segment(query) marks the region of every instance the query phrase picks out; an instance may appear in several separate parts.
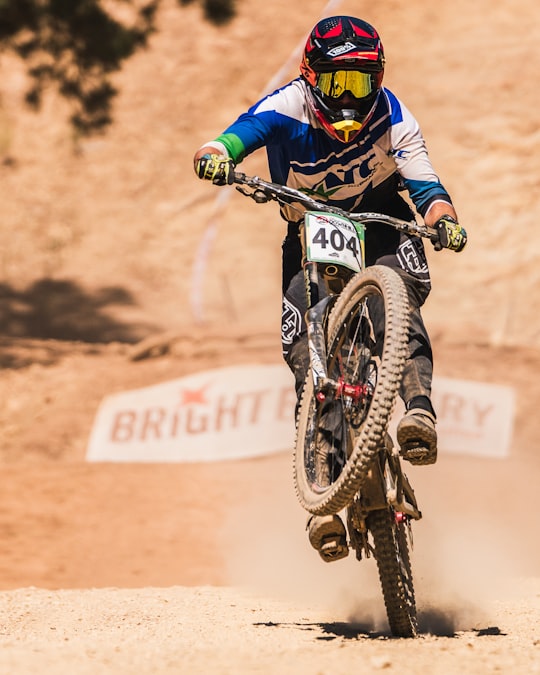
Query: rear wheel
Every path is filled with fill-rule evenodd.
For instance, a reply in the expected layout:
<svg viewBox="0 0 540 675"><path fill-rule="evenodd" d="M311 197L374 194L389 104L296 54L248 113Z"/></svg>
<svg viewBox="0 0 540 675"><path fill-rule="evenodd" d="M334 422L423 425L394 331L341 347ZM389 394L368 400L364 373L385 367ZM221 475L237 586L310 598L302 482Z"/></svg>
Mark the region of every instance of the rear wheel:
<svg viewBox="0 0 540 675"><path fill-rule="evenodd" d="M392 634L397 637L415 637L417 633L417 615L413 582L408 545L407 526L405 522L396 518L396 514L391 509L372 511L367 518L367 526L371 533L373 539L374 551L388 619Z"/></svg>
<svg viewBox="0 0 540 675"><path fill-rule="evenodd" d="M298 417L294 472L297 496L304 509L316 515L335 514L348 505L363 483L375 455L381 447L392 414L406 356L409 326L408 301L404 284L398 274L389 267L373 266L352 278L339 296L329 316L327 335L327 370L329 378L343 385L340 392L323 398L315 395L311 373L307 378Z"/></svg>

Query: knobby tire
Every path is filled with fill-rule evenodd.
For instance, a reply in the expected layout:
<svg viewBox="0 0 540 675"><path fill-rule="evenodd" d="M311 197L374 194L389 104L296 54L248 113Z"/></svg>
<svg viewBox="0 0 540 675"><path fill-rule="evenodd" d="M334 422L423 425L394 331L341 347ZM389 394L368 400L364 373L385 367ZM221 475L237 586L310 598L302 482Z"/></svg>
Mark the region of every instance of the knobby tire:
<svg viewBox="0 0 540 675"><path fill-rule="evenodd" d="M297 421L297 433L294 460L294 481L298 499L304 509L315 515L328 515L337 513L349 504L364 482L374 457L381 447L395 404L407 352L409 328L409 307L406 289L397 272L388 267L375 265L354 276L339 295L328 318L327 341L329 374L342 364L343 359L336 355L341 345L350 349L354 344L357 362L367 349L348 337L346 331L352 332L354 325L369 324L369 319L360 318L367 302L383 303L385 311L379 312L384 322L384 344L377 346L379 353L374 389L364 410L355 413L358 421L353 430L342 412L342 449L343 456L338 475L331 475L323 484L313 478L313 455L318 452L317 439L321 432L320 426L324 413L314 395L313 379L309 373L305 384ZM352 361L344 366L348 373L361 369Z"/></svg>
<svg viewBox="0 0 540 675"><path fill-rule="evenodd" d="M378 569L389 625L393 636L410 638L417 636L417 616L406 526L404 522L397 522L392 509L374 511L368 515L367 525L373 537L374 553Z"/></svg>

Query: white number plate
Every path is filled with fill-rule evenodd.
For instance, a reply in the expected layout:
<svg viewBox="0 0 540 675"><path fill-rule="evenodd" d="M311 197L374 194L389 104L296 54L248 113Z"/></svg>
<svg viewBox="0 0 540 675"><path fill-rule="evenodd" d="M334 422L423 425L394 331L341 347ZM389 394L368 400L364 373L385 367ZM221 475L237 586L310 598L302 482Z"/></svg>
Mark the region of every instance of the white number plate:
<svg viewBox="0 0 540 675"><path fill-rule="evenodd" d="M364 254L364 248L363 229L360 233L351 221L343 217L330 213L306 212L305 219L307 257L309 261L320 263L332 263L346 267L356 272L360 272L363 266Z"/></svg>

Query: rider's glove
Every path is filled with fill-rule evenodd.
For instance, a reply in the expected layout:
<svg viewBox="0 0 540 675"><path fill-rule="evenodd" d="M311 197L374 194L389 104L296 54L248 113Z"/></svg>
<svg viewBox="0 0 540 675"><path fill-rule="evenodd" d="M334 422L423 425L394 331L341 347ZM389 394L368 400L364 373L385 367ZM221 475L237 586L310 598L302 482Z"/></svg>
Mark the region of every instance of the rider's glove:
<svg viewBox="0 0 540 675"><path fill-rule="evenodd" d="M467 242L467 234L465 230L455 219L448 215L445 215L438 219L434 226L436 230L436 234L432 235L431 241L436 251L446 248L458 252L462 251Z"/></svg>
<svg viewBox="0 0 540 675"><path fill-rule="evenodd" d="M234 174L235 164L233 160L220 155L207 153L196 161L195 170L199 178L212 181L216 185L221 185L232 184L234 181Z"/></svg>

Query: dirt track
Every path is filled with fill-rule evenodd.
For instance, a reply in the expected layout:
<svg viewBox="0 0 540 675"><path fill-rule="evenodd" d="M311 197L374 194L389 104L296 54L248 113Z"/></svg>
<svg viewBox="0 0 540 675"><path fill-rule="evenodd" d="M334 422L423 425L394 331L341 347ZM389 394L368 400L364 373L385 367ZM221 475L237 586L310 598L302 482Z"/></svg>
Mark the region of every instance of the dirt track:
<svg viewBox="0 0 540 675"><path fill-rule="evenodd" d="M326 566L309 547L304 530L305 518L293 499L289 455L281 454L261 460L188 467L142 466L88 466L67 463L6 469L2 527L5 550L2 578L15 588L23 577L22 588L0 592L0 673L165 673L188 672L223 673L349 673L356 669L402 672L404 659L415 673L533 673L539 671L540 581L529 576L538 566L538 543L526 539L526 528L535 531L532 495L515 496L511 518L494 518L486 489L474 497L474 485L487 462L443 458L429 478L418 470L413 477L426 518L415 526L414 566L422 636L415 641L389 639L373 561L346 560ZM514 495L518 487L505 479L506 466L488 463L496 495L504 484ZM73 590L48 590L26 587L32 578L37 586Z"/></svg>
<svg viewBox="0 0 540 675"><path fill-rule="evenodd" d="M5 504L11 504L12 513L3 515L4 543L11 543L10 568L1 570L4 580L23 574L40 586L79 586L86 590L49 590L25 587L0 593L0 672L58 674L67 672L96 674L205 672L210 673L343 673L371 671L402 672L404 660L415 673L436 674L503 672L532 673L540 671L540 581L529 576L538 566L538 544L522 537L519 521L532 508L526 496L516 499L514 506L522 514L510 523L494 519L487 497L483 506L472 497L474 484L486 460L475 466L457 459L442 461L432 481L417 473L414 479L426 518L415 526L414 563L421 635L417 641L390 639L373 562L348 560L325 566L309 547L303 530L304 518L292 496L288 455L277 455L268 459L199 467L86 467L79 465L36 466L30 471L7 469ZM492 465L495 490L505 481L501 471ZM6 533L6 519L13 529L18 516L18 537ZM469 471L456 495L454 487L467 466ZM535 532L534 515L520 524ZM8 487L13 484L23 492L17 501ZM35 507L26 499L34 482Z"/></svg>
<svg viewBox="0 0 540 675"><path fill-rule="evenodd" d="M477 622L476 627L447 636L425 636L415 641L391 640L368 619L307 604L301 604L245 594L230 588L182 588L126 590L114 589L57 592L20 590L2 594L1 622L10 621L10 636L2 636L0 662L2 672L58 674L69 672L93 675L104 673L127 673L150 674L200 672L215 674L281 673L293 675L304 673L347 675L352 672L372 672L401 673L405 665L414 673L484 675L491 672L538 673L540 669L539 657L538 622L540 584L528 584L519 586L519 598L495 603L489 619L494 623Z"/></svg>
<svg viewBox="0 0 540 675"><path fill-rule="evenodd" d="M390 639L373 561L346 560L326 566L310 548L304 531L305 517L293 496L289 452L260 459L198 465L91 465L67 460L5 464L0 528L3 534L2 579L5 590L0 593L0 672L15 673L168 673L185 672L226 673L349 673L356 669L402 672L404 659L415 673L538 673L540 615L539 546L535 537L535 493L522 487L538 483L538 467L524 454L510 461L444 457L430 470L408 468L425 518L416 525L413 558L421 635L417 641Z"/></svg>

